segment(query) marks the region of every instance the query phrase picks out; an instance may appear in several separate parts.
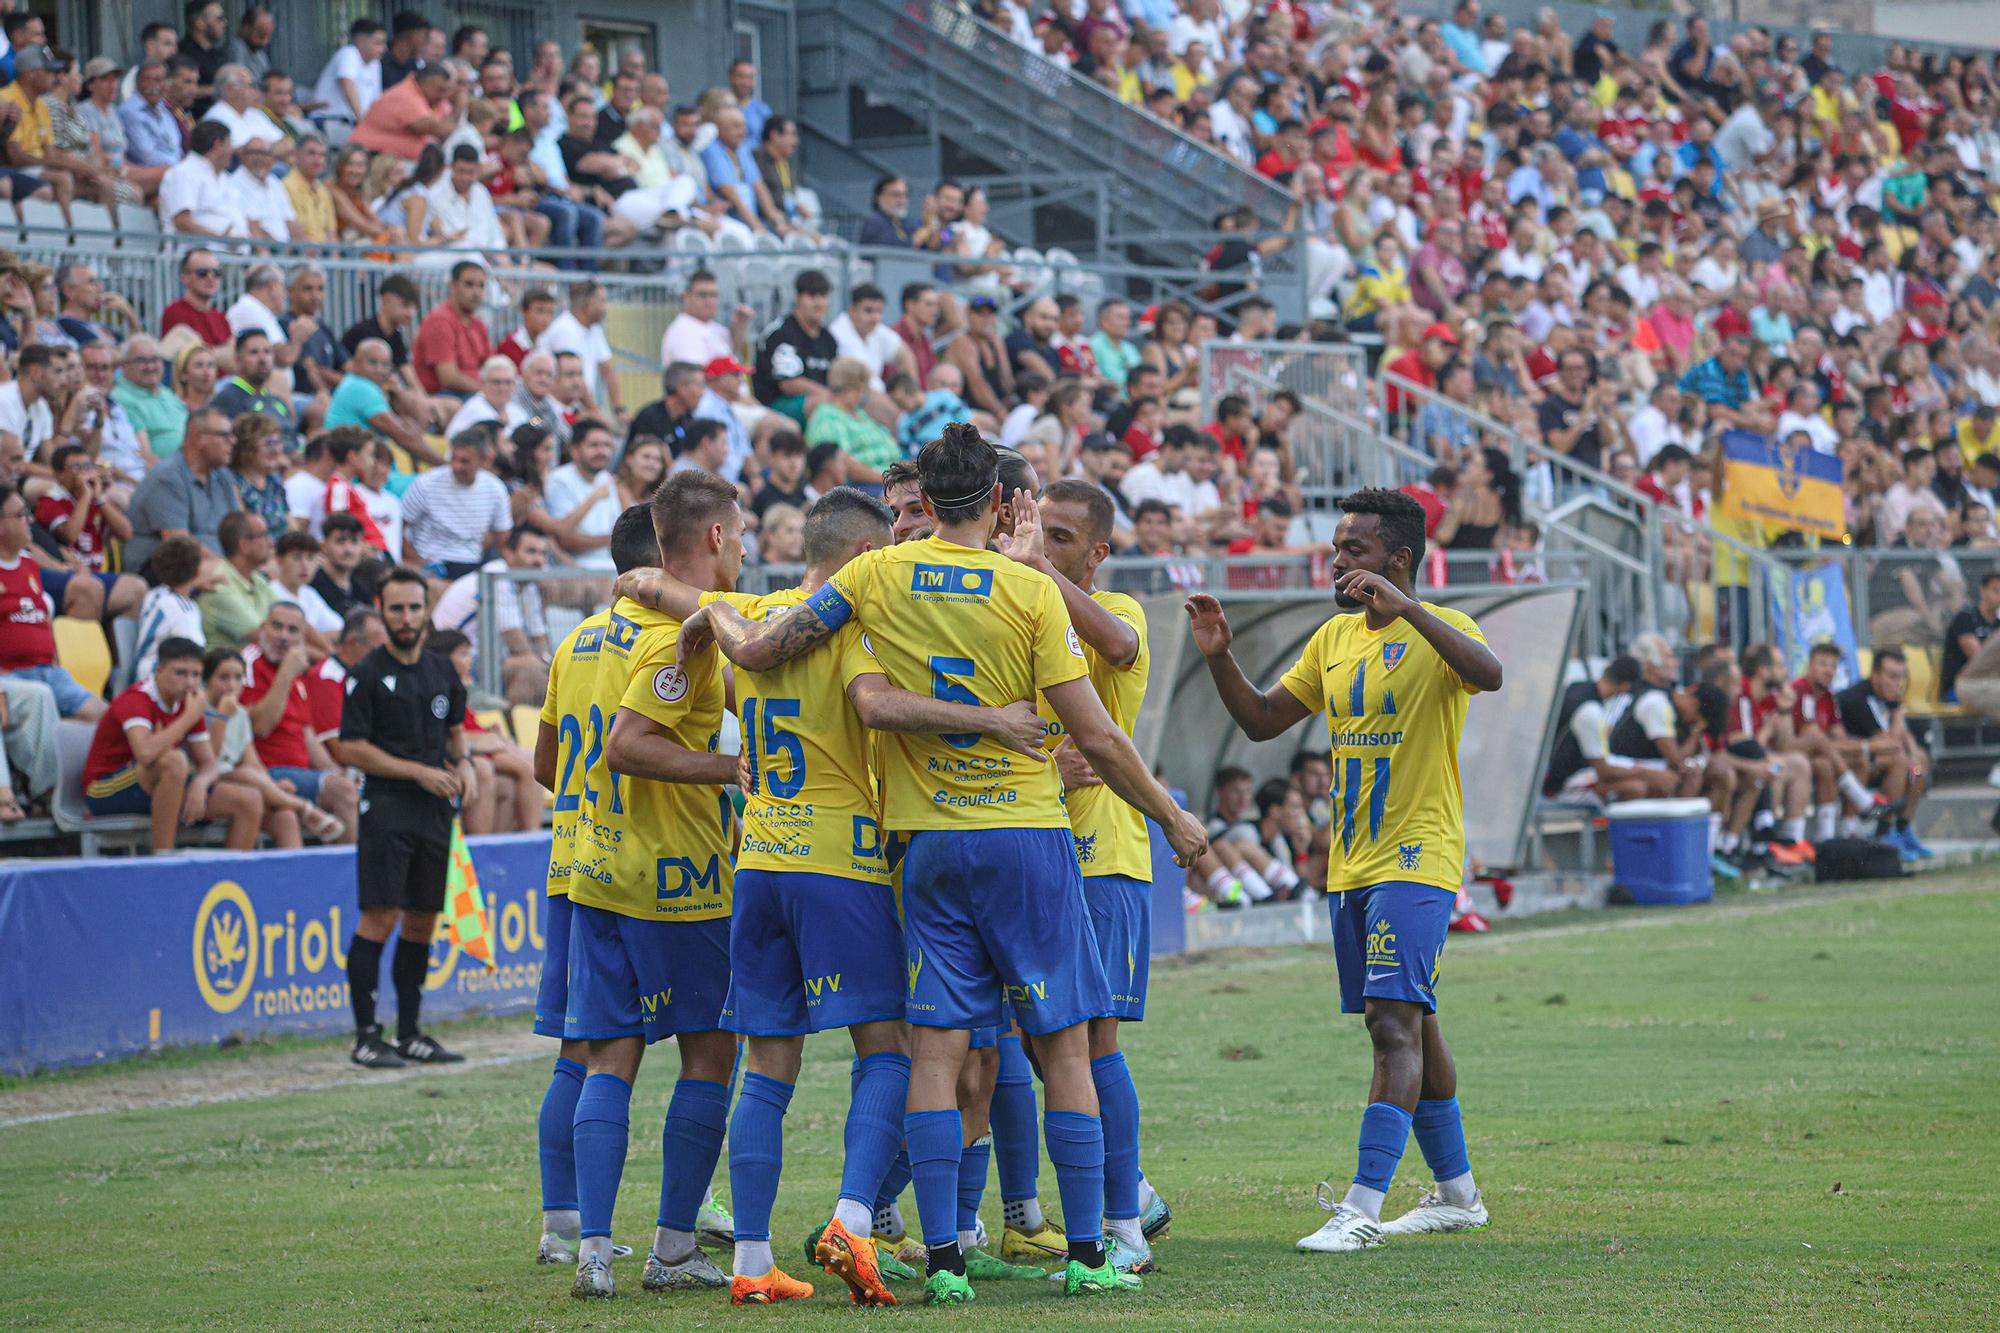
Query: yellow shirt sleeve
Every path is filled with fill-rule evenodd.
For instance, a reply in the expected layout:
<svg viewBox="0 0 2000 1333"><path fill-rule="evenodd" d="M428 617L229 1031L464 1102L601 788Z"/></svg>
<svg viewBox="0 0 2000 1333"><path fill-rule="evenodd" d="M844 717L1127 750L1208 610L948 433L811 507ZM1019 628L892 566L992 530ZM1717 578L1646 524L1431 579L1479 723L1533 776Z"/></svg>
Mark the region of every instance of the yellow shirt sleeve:
<svg viewBox="0 0 2000 1333"><path fill-rule="evenodd" d="M1310 638L1297 662L1282 678L1281 683L1311 713L1322 712L1326 706L1322 641L1325 633L1324 627Z"/></svg>
<svg viewBox="0 0 2000 1333"><path fill-rule="evenodd" d="M688 672L676 662L679 622L648 628L634 662L633 673L619 705L670 729L687 716L692 689ZM719 670L711 651L704 659L709 670Z"/></svg>
<svg viewBox="0 0 2000 1333"><path fill-rule="evenodd" d="M1035 682L1035 688L1043 690L1086 676L1088 671L1081 642L1071 623L1061 594L1052 579L1042 578L1035 609L1037 630L1032 651Z"/></svg>
<svg viewBox="0 0 2000 1333"><path fill-rule="evenodd" d="M837 640L839 679L843 691L860 677L872 674L887 675L875 657L865 632L851 624L842 630Z"/></svg>

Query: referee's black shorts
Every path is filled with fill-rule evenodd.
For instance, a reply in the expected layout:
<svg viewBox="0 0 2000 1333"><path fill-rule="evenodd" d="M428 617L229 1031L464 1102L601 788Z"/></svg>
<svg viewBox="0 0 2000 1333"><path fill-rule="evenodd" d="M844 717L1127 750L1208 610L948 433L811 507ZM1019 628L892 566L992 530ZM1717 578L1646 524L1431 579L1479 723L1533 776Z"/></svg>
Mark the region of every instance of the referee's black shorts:
<svg viewBox="0 0 2000 1333"><path fill-rule="evenodd" d="M450 802L422 793L382 793L362 802L356 849L359 905L362 909L389 908L418 912L437 912L443 909L448 874L452 810Z"/></svg>

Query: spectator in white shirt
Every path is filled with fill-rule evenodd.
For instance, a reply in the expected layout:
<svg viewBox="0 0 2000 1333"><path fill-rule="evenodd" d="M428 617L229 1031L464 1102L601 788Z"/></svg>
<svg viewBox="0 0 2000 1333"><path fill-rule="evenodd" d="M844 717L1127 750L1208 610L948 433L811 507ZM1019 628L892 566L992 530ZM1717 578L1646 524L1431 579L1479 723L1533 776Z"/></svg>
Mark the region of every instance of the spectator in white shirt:
<svg viewBox="0 0 2000 1333"><path fill-rule="evenodd" d="M381 21L362 17L349 26L350 41L335 52L321 72L314 89L313 100L323 105L313 116L334 146L344 142L348 134L382 92L380 59L387 47L387 34Z"/></svg>
<svg viewBox="0 0 2000 1333"><path fill-rule="evenodd" d="M852 290L848 307L828 325L842 356L860 360L870 368L870 391L878 395L883 392L887 374L902 372L916 379L916 367L913 355L900 336L884 323L885 297L881 289L870 283L861 283Z"/></svg>
<svg viewBox="0 0 2000 1333"><path fill-rule="evenodd" d="M1839 434L1819 412L1820 400L1817 384L1809 379L1795 384L1787 394L1786 409L1779 417L1776 434L1779 440L1787 439L1795 432L1805 433L1815 451L1830 454L1838 453Z"/></svg>
<svg viewBox="0 0 2000 1333"><path fill-rule="evenodd" d="M418 477L402 498L408 558L421 562L442 577L455 579L475 570L481 564L489 536L502 536L514 526L506 485L488 469L496 433L490 424L481 423L452 438L447 468L432 468Z"/></svg>
<svg viewBox="0 0 2000 1333"><path fill-rule="evenodd" d="M236 193L223 172L233 153L229 128L216 121L202 121L192 129L189 153L162 177L157 205L163 228L173 234L214 237L248 237L248 224Z"/></svg>
<svg viewBox="0 0 2000 1333"><path fill-rule="evenodd" d="M704 367L718 358L733 357L746 336L755 312L748 305L739 303L732 313L732 325L725 327L716 319L720 306L720 287L715 275L699 269L689 278L683 293L681 311L670 324L663 338L661 353L662 365L671 365L678 362Z"/></svg>
<svg viewBox="0 0 2000 1333"><path fill-rule="evenodd" d="M528 415L517 406L514 395L520 378L513 364L505 355L490 356L481 366L479 374L479 392L467 398L448 424L445 433L448 439L479 422L497 422L508 434L525 420Z"/></svg>
<svg viewBox="0 0 2000 1333"><path fill-rule="evenodd" d="M296 213L288 191L280 180L271 174L273 158L269 145L260 139L239 148L240 165L228 178L248 227L250 236L255 239L287 241L295 238Z"/></svg>
<svg viewBox="0 0 2000 1333"><path fill-rule="evenodd" d="M535 581L500 579L494 581L493 618L504 656L502 665L503 687L510 704L532 703L543 698L552 648L543 603ZM431 619L437 629L459 631L472 641L476 668L480 635L477 628L480 605L481 572L536 571L547 567L547 544L543 533L522 525L510 532L502 544L500 555L452 583L440 596Z"/></svg>
<svg viewBox="0 0 2000 1333"><path fill-rule="evenodd" d="M289 161L293 146L282 129L258 104L260 93L254 77L247 68L229 63L216 72L214 85L216 96L202 120L222 123L229 129L232 148L240 151L254 143L264 143L274 157Z"/></svg>
<svg viewBox="0 0 2000 1333"><path fill-rule="evenodd" d="M255 330L264 333L270 341L276 366L288 372L297 360L297 348L288 341L282 317L286 295L284 274L275 263L261 262L251 266L245 276L245 293L229 307L226 316L233 335Z"/></svg>
<svg viewBox="0 0 2000 1333"><path fill-rule="evenodd" d="M536 349L555 355L567 352L576 355L582 363L589 397L594 404L607 406L622 424L629 420L623 404L611 348L603 326L609 300L603 285L593 280L581 280L570 285L568 309L554 319L536 340Z"/></svg>
<svg viewBox="0 0 2000 1333"><path fill-rule="evenodd" d="M1627 425L1627 431L1633 445L1638 464L1643 469L1650 467L1653 457L1668 444L1687 446L1687 435L1679 421L1682 404L1681 392L1671 379L1662 379L1652 391L1647 406L1632 415Z"/></svg>
<svg viewBox="0 0 2000 1333"><path fill-rule="evenodd" d="M620 510L615 480L608 470L616 440L610 427L600 420L586 418L574 424L571 451L573 461L551 471L543 485L543 501L549 516L565 526L555 537L580 567L609 570L614 567L609 546L612 530Z"/></svg>
<svg viewBox="0 0 2000 1333"><path fill-rule="evenodd" d="M486 188L479 182L480 154L468 145L462 145L453 152L448 171L426 189L432 233L443 236L458 236L452 247L439 250L439 260L455 263L464 258L463 250L478 250L490 266L498 263L498 255L508 248L496 209Z"/></svg>

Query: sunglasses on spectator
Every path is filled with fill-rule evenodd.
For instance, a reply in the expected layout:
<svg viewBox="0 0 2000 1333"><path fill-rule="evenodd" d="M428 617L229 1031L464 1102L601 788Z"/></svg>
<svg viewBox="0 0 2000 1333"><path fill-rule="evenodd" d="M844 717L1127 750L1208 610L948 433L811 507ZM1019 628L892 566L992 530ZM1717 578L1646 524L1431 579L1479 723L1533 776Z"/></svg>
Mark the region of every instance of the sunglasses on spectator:
<svg viewBox="0 0 2000 1333"><path fill-rule="evenodd" d="M219 277L220 273L219 267L201 267L187 270L187 275L191 277Z"/></svg>

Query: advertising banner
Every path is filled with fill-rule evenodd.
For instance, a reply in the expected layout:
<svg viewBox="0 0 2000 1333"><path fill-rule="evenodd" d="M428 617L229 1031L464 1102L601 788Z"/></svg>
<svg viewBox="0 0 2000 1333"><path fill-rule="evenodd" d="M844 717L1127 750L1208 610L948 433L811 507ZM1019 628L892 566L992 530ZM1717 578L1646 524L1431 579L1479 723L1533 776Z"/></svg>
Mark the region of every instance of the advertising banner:
<svg viewBox="0 0 2000 1333"><path fill-rule="evenodd" d="M0 1069L13 1073L120 1057L154 1048L287 1033L328 1034L351 1030L345 963L357 916L354 854L350 847L300 851L13 863L0 869ZM433 947L424 1010L427 1020L481 1012L531 1010L545 949L547 833L467 839L481 887L494 968L466 955L444 930ZM381 991L385 1012L394 1012L386 962Z"/></svg>

